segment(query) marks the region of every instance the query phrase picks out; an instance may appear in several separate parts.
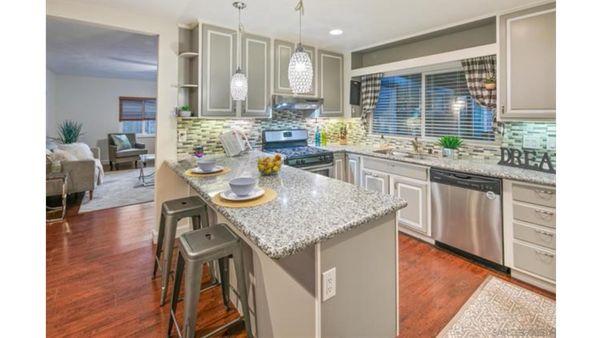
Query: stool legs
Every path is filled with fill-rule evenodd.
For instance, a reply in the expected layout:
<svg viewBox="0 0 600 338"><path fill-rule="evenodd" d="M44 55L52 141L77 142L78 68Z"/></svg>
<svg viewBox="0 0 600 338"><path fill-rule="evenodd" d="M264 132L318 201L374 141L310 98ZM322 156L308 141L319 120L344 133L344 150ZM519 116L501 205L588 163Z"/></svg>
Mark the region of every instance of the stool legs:
<svg viewBox="0 0 600 338"><path fill-rule="evenodd" d="M250 315L249 309L248 302L247 290L245 281L246 276L244 267L243 262L241 245L238 245L238 247L234 249L233 255L234 265L236 273L237 283L237 287L241 303L246 332L247 332L247 337L252 338L252 333Z"/></svg>
<svg viewBox="0 0 600 338"><path fill-rule="evenodd" d="M229 257L221 258L218 260L219 270L221 278L221 288L223 301L226 309L228 311L230 310L229 301L230 303L229 278Z"/></svg>
<svg viewBox="0 0 600 338"><path fill-rule="evenodd" d="M163 243L164 238L165 222L165 218L163 214L161 213L159 226L159 230L158 234L156 251L155 258L153 273L153 278L155 278L158 267L158 263L160 259Z"/></svg>
<svg viewBox="0 0 600 338"><path fill-rule="evenodd" d="M188 264L185 270L185 285L184 308L184 316L183 337L188 338L193 338L195 334L196 319L197 311L197 306L199 299L201 287L202 268L203 264L199 261L197 262L192 262Z"/></svg>
<svg viewBox="0 0 600 338"><path fill-rule="evenodd" d="M180 291L181 281L183 274L185 262L183 256L179 252L175 274L175 279L173 285L173 289L172 296L171 305L170 309L171 313L169 317L168 336L170 336L174 322L177 304L179 300L179 295Z"/></svg>
<svg viewBox="0 0 600 338"><path fill-rule="evenodd" d="M161 286L161 291L160 304L161 306L165 305L171 267L171 262L178 218L167 215L165 217L164 245L162 265Z"/></svg>

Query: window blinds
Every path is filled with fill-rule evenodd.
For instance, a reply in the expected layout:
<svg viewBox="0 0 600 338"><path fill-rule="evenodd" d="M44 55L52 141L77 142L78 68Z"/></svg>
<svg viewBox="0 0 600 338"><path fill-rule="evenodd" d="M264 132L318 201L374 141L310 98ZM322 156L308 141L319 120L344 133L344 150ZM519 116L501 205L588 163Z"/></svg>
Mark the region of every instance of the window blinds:
<svg viewBox="0 0 600 338"><path fill-rule="evenodd" d="M378 134L413 136L421 135L421 84L422 78L421 74L410 74L412 75L394 76L383 77L381 81L381 89L376 107L373 113L372 128L372 132Z"/></svg>
<svg viewBox="0 0 600 338"><path fill-rule="evenodd" d="M493 111L481 106L470 96L463 70L443 73L425 75L425 136L432 137L438 137L446 135L452 135L474 140L493 141L494 135L492 127L493 119Z"/></svg>
<svg viewBox="0 0 600 338"><path fill-rule="evenodd" d="M131 121L154 120L156 119L156 100L152 98L120 97L119 100L119 121Z"/></svg>

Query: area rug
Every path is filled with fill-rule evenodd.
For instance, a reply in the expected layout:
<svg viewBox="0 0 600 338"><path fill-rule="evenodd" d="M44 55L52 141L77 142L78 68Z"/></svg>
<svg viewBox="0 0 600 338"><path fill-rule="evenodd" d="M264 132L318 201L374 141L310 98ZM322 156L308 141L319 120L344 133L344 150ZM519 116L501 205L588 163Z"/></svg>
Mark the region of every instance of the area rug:
<svg viewBox="0 0 600 338"><path fill-rule="evenodd" d="M129 170L124 170L110 171L106 172L103 183L94 189L94 195L92 200L88 199L90 194L86 193L79 210L79 214L92 211L143 203L152 201L154 198L154 186L143 187L138 179L139 175L139 169L131 169ZM154 167L148 167L143 170L147 174L155 171Z"/></svg>
<svg viewBox="0 0 600 338"><path fill-rule="evenodd" d="M438 335L438 337L541 337L555 337L556 333L555 324L555 301L546 297L495 277L489 276L442 331Z"/></svg>

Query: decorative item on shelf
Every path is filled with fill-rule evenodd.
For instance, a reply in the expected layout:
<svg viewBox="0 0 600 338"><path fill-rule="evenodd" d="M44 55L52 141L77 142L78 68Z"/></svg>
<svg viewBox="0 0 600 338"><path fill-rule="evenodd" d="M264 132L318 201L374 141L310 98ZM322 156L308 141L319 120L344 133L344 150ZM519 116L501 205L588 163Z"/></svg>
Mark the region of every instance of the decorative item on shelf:
<svg viewBox="0 0 600 338"><path fill-rule="evenodd" d="M296 48L290 59L288 69L288 78L291 89L294 94L304 94L308 93L312 90L313 72L313 66L309 54L304 49L302 45L302 37L301 33L302 29L302 17L304 13L304 9L303 0L299 0L295 8L295 9L299 14L299 34L298 43Z"/></svg>
<svg viewBox="0 0 600 338"><path fill-rule="evenodd" d="M348 144L347 143L347 125L343 122L341 122L341 125L339 131L339 144L344 145Z"/></svg>
<svg viewBox="0 0 600 338"><path fill-rule="evenodd" d="M488 90L494 90L496 87L496 78L494 74L489 74L484 80L484 87Z"/></svg>
<svg viewBox="0 0 600 338"><path fill-rule="evenodd" d="M204 156L204 147L202 146L195 146L194 149L194 156L198 158L200 158Z"/></svg>
<svg viewBox="0 0 600 338"><path fill-rule="evenodd" d="M236 71L231 80L230 85L230 90L233 100L238 101L242 101L246 100L248 91L248 80L246 76L242 71L241 67L239 65ZM241 11L246 8L245 2L241 1L235 1L232 6L238 10L238 36L241 38L238 38L238 45L237 49L238 53L237 58L237 62L239 62L241 53L241 48L240 43L243 30L243 26L241 22Z"/></svg>
<svg viewBox="0 0 600 338"><path fill-rule="evenodd" d="M460 137L454 136L443 136L438 140L438 144L442 147L442 153L443 157L455 159L458 157L458 149L463 145L463 141Z"/></svg>
<svg viewBox="0 0 600 338"><path fill-rule="evenodd" d="M182 117L191 117L192 114L191 109L189 105L184 105L179 108L179 116Z"/></svg>
<svg viewBox="0 0 600 338"><path fill-rule="evenodd" d="M281 168L282 164L282 157L280 154L276 154L272 157L269 156L265 157L260 157L257 161L257 168L261 175L266 176L274 175L278 174Z"/></svg>
<svg viewBox="0 0 600 338"><path fill-rule="evenodd" d="M533 150L524 150L512 148L501 147L501 158L498 164L501 165L533 170L550 173L556 173L555 169L552 163L551 158L548 152L544 152L540 158L537 157L538 153Z"/></svg>
<svg viewBox="0 0 600 338"><path fill-rule="evenodd" d="M58 125L58 136L57 140L64 144L69 144L78 142L79 137L83 135L82 130L82 124L78 122L70 120L66 120Z"/></svg>

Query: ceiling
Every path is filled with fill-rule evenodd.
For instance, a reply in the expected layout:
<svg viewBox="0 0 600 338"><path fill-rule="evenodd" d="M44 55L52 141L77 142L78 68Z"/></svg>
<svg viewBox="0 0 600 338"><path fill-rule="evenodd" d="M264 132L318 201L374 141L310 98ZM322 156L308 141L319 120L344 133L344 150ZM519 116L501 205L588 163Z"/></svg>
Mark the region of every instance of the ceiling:
<svg viewBox="0 0 600 338"><path fill-rule="evenodd" d="M305 8L305 15L303 19L303 35L306 43L337 51L351 51L434 28L488 15L493 15L499 11L541 2L539 0L357 0L304 0ZM236 13L231 4L231 0L71 0L87 4L91 3L116 8L129 10L144 15L160 16L182 23L190 23L196 20L232 28L236 27ZM243 23L248 32L291 40L297 39L298 16L293 9L298 0L246 0L248 6L243 15ZM339 36L331 36L328 32L334 28L342 29L344 33Z"/></svg>
<svg viewBox="0 0 600 338"><path fill-rule="evenodd" d="M157 37L115 30L74 21L48 17L46 27L47 67L56 74L113 78L147 80L155 80L157 72Z"/></svg>

